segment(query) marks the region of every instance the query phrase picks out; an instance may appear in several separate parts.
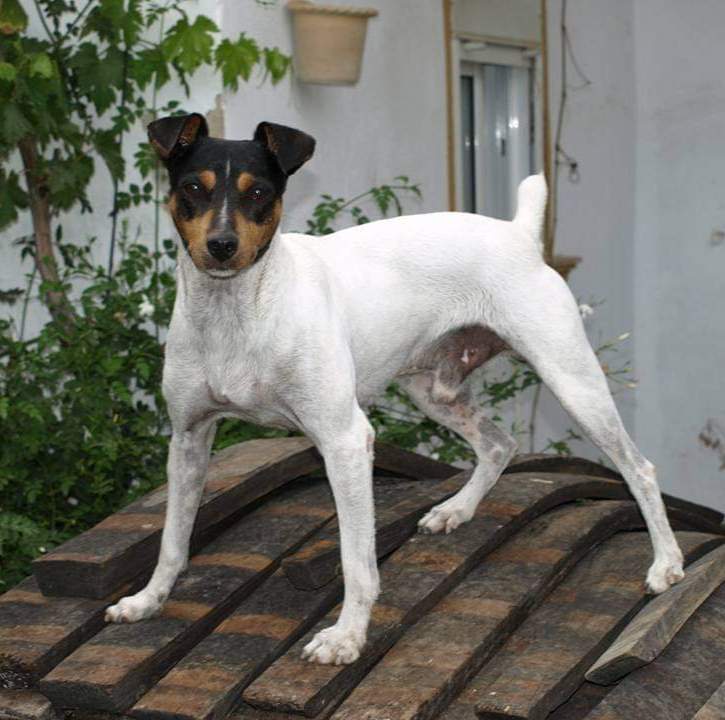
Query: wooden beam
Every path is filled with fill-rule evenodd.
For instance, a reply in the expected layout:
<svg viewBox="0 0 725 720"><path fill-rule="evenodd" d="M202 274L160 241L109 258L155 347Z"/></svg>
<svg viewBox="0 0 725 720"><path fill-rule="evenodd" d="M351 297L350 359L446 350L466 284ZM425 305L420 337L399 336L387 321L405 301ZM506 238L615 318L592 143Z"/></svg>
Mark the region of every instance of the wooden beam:
<svg viewBox="0 0 725 720"><path fill-rule="evenodd" d="M56 715L50 702L46 697L34 690L22 689L0 689L0 719L5 720L55 720Z"/></svg>
<svg viewBox="0 0 725 720"><path fill-rule="evenodd" d="M470 477L471 471L466 471L444 481L413 481L406 483L398 483L376 488L376 495L383 495L379 500L376 496L376 506L381 508L376 514L376 551L379 558L385 556L398 547L416 530L418 520L432 507L461 489ZM341 573L339 534L339 528L336 522L320 532L301 550L283 561L284 572L295 587L302 589L316 589L328 583Z"/></svg>
<svg viewBox="0 0 725 720"><path fill-rule="evenodd" d="M627 626L611 645L586 673L586 678L590 681L606 685L614 683L634 670L651 662L658 657L689 618L725 579L725 547L720 547L709 553L688 569L685 579L667 592L652 599Z"/></svg>
<svg viewBox="0 0 725 720"><path fill-rule="evenodd" d="M698 711L692 720L722 720L725 716L725 682L722 683L716 691L712 694L708 700Z"/></svg>
<svg viewBox="0 0 725 720"><path fill-rule="evenodd" d="M478 715L487 720L507 718L514 720L543 720L579 687L591 662L647 600L643 581L651 560L651 545L646 532L635 535L622 533L610 539L577 566L572 573L519 629L509 637L493 664L483 670L465 690L469 693L476 693L479 699L476 708ZM678 539L688 559L701 555L725 538L698 533L678 533Z"/></svg>
<svg viewBox="0 0 725 720"><path fill-rule="evenodd" d="M621 529L641 527L643 523L633 502L623 501L600 501L583 504L572 504L555 509L533 522L495 551L404 635L363 680L332 716L332 720L357 720L363 717L379 717L388 720L428 720L437 716L463 688L468 680L494 655L504 641L568 574L581 558L595 546Z"/></svg>
<svg viewBox="0 0 725 720"><path fill-rule="evenodd" d="M34 573L42 592L47 595L65 595L96 598L104 598L141 574L150 572L157 557L166 506L166 490L165 485L32 563ZM245 506L290 481L321 467L323 462L309 440L300 436L279 439L253 440L226 449L213 457L207 475L206 486L195 525L193 542L197 547L242 511Z"/></svg>
<svg viewBox="0 0 725 720"><path fill-rule="evenodd" d="M244 697L251 704L262 709L292 711L313 717L341 696L346 695L390 647L418 620L488 554L541 513L565 502L585 497L625 498L624 487L621 483L607 479L561 475L504 475L479 506L473 519L450 535L416 535L386 559L381 572L382 593L373 613L367 644L357 662L344 666L323 666L306 662L299 655L314 633L333 623L339 608L330 614L247 688Z"/></svg>
<svg viewBox="0 0 725 720"><path fill-rule="evenodd" d="M221 720L236 706L245 687L315 623L339 600L342 590L341 581L314 591L304 591L293 588L280 569L273 575L139 700L127 714L141 720Z"/></svg>
<svg viewBox="0 0 725 720"><path fill-rule="evenodd" d="M35 580L32 576L0 596L0 676L13 686L28 687L33 685L64 658L103 627L105 608L123 594L132 590L131 586L126 586L104 600L94 600L82 598L47 597L41 593Z"/></svg>
<svg viewBox="0 0 725 720"><path fill-rule="evenodd" d="M179 578L160 616L135 624L110 624L67 658L40 682L39 687L58 707L121 712L129 707L194 645L207 634L278 568L282 557L295 549L334 515L334 505L326 481L307 481L287 490L248 514L192 558L187 571Z"/></svg>
<svg viewBox="0 0 725 720"><path fill-rule="evenodd" d="M656 660L626 677L606 695L602 701L586 716L586 720L631 720L635 718L666 720L677 720L696 717L700 720L722 719L723 715L716 709L722 698L719 694L723 681L723 644L725 640L725 584L719 587L687 622L665 650ZM705 709L715 694L712 708L714 715Z"/></svg>

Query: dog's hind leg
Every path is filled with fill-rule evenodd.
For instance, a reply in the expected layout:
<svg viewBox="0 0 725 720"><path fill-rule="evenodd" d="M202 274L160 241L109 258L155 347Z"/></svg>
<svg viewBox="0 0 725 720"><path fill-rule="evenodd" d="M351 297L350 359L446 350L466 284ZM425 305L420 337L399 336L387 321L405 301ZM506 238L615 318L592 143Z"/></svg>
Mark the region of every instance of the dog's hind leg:
<svg viewBox="0 0 725 720"><path fill-rule="evenodd" d="M532 365L544 382L591 439L617 466L639 506L649 531L654 551L654 561L647 575L647 582L650 592L659 593L683 577L682 554L669 524L656 478L655 468L640 452L627 433L618 413L600 364L587 339L575 300L562 278L550 268L542 266L541 270L526 279L526 286L506 288L507 296L497 298L497 313L491 324L494 330Z"/></svg>
<svg viewBox="0 0 725 720"><path fill-rule="evenodd" d="M440 373L433 371L400 377L399 382L401 387L427 416L458 434L470 444L477 457L477 465L470 479L458 493L432 509L419 523L419 529L423 532L435 533L442 531L449 532L472 518L480 501L493 486L517 449L517 444L513 437L496 426L475 403L467 386L442 386Z"/></svg>

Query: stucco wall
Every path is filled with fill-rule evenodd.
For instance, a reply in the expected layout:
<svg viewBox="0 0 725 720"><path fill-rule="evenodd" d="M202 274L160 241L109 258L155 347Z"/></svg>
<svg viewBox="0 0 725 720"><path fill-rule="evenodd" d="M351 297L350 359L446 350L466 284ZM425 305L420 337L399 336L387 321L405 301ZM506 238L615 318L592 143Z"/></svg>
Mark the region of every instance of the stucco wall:
<svg viewBox="0 0 725 720"><path fill-rule="evenodd" d="M672 0L636 0L635 6L636 94L638 100L637 177L637 203L634 280L636 361L641 378L636 410L636 435L642 447L659 462L663 487L725 510L725 471L720 471L717 454L703 446L697 437L710 417L725 427L725 318L725 243L712 233L725 230L725 85L722 66L722 30L725 25L725 4L716 0L702 0L685 4Z"/></svg>

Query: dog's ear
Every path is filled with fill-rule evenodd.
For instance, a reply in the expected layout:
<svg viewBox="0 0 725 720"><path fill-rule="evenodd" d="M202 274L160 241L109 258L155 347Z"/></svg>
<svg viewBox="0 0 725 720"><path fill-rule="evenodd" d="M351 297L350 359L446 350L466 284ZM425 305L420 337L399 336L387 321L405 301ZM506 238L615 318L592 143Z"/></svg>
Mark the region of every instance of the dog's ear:
<svg viewBox="0 0 725 720"><path fill-rule="evenodd" d="M183 152L201 138L208 136L208 128L205 118L196 112L185 116L172 116L159 119L150 123L147 128L149 140L160 158L165 161Z"/></svg>
<svg viewBox="0 0 725 720"><path fill-rule="evenodd" d="M315 139L306 133L289 127L268 122L260 122L255 131L254 140L259 142L273 154L285 175L290 176L312 157L315 147Z"/></svg>

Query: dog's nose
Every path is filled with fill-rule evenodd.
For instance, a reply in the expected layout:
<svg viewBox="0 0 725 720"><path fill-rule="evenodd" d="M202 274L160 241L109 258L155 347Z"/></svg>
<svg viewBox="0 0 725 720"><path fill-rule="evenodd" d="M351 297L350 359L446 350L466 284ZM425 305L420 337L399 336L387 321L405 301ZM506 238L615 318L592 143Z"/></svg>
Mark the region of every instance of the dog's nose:
<svg viewBox="0 0 725 720"><path fill-rule="evenodd" d="M207 245L209 253L217 260L221 262L226 261L234 255L238 246L238 238L233 234L226 234L215 237L209 239Z"/></svg>

